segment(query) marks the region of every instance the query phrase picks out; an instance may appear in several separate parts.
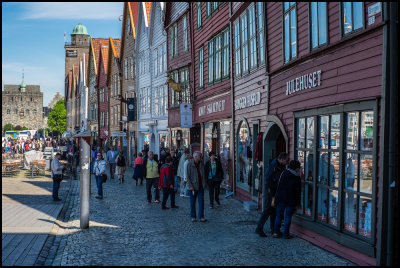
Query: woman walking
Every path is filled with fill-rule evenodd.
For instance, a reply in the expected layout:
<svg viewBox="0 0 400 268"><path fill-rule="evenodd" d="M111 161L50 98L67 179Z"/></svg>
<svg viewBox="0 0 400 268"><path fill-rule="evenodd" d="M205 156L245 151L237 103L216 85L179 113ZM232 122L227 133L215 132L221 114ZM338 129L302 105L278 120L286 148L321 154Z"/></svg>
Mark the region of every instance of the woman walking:
<svg viewBox="0 0 400 268"><path fill-rule="evenodd" d="M106 162L103 158L101 153L99 153L98 155L97 153L97 158L94 164L94 172L96 177L96 181L98 190L98 195L95 197L98 199L102 199L103 197L103 190L102 183L103 185L102 175L106 173Z"/></svg>
<svg viewBox="0 0 400 268"><path fill-rule="evenodd" d="M214 194L215 196L215 200L218 208L220 205L219 195L220 193L220 186L222 181L223 175L222 165L221 164L216 157L215 153L210 151L209 155L210 159L205 165L205 175L207 178L207 183L209 187L210 206L210 210L214 208Z"/></svg>
<svg viewBox="0 0 400 268"><path fill-rule="evenodd" d="M116 169L115 173L118 177L119 181L120 184L124 182L124 175L126 167L126 160L123 154L123 152L121 149L120 152L116 160Z"/></svg>
<svg viewBox="0 0 400 268"><path fill-rule="evenodd" d="M140 185L143 185L144 172L143 168L143 164L144 162L142 153L138 153L138 155L136 159L135 158L134 166L134 170L133 179L137 180L136 181L136 187L138 184L138 180L140 177L141 183L140 181Z"/></svg>
<svg viewBox="0 0 400 268"><path fill-rule="evenodd" d="M300 170L300 162L296 160L289 161L289 167L284 171L282 173L278 182L276 194L275 199L277 205L276 212L276 218L274 226L274 231L273 238L277 238L281 236L280 228L283 215L285 212L284 221L284 227L283 238L288 239L292 238L289 232L292 217L296 210L296 207L300 205L301 193L301 179L298 173Z"/></svg>

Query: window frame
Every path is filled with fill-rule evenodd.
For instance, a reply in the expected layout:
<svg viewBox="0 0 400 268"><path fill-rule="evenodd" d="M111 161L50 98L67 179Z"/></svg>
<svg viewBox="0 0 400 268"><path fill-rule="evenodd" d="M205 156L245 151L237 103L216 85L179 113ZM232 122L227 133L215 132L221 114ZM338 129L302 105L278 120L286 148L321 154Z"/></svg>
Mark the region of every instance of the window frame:
<svg viewBox="0 0 400 268"><path fill-rule="evenodd" d="M297 159L297 152L300 150L305 151L306 148L298 148L297 144L297 119L302 118L315 117L314 130L314 146L312 149L314 156L313 163L314 167L313 174L313 208L311 217L296 213L294 219L296 223L296 217L306 226L325 233L334 240L338 240L338 234L346 235L358 241L363 241L371 245L375 244L376 240L375 238L376 234L374 226L376 225L376 215L377 194L376 190L377 184L378 145L378 135L374 135L373 140L373 148L371 151L361 150L353 150L347 149L347 125L346 114L355 112L361 114L361 112L372 111L374 116L373 129L373 133L377 133L379 125L378 110L378 101L375 100L353 103L349 103L295 112L293 114L293 121L294 125L293 134L294 144L293 159ZM340 114L341 121L340 132L340 145L338 149L331 149L330 147L324 151L339 151L340 162L339 163L339 177L338 196L338 222L336 227L326 222L322 222L318 220L317 211L317 205L318 199L317 190L317 176L319 172L318 160L319 144L319 117L333 114ZM362 155L371 155L373 160L372 167L372 190L370 194L368 193L346 189L344 184L345 180L345 172L346 158L349 151L358 155L358 159ZM371 237L369 238L358 234L359 218L359 196L371 198ZM356 205L357 209L356 231L354 233L349 231L344 228L345 197L346 191L357 195ZM358 129L361 129L361 118L358 119L359 124ZM329 136L328 144L330 144L330 134ZM357 139L360 141L361 134ZM362 164L358 162L358 167ZM302 200L303 198L303 188L302 190ZM358 178L358 182L362 179Z"/></svg>
<svg viewBox="0 0 400 268"><path fill-rule="evenodd" d="M344 38L355 33L360 31L365 30L366 26L365 25L365 3L363 2L361 2L362 6L362 10L361 14L362 18L362 27L359 28L348 33L345 33L344 28L344 8L343 3L345 2L340 2L339 7L339 11L340 19L339 17L340 30L341 38ZM351 4L352 27L354 27L354 2L350 2Z"/></svg>
<svg viewBox="0 0 400 268"><path fill-rule="evenodd" d="M308 13L309 33L309 52L311 52L327 46L329 45L329 23L328 4L330 2L322 2L326 4L326 30L326 42L322 44L319 43L319 26L320 28L319 22L319 18L318 13L319 15L318 3L321 3L319 2L309 2L308 5ZM312 3L317 3L317 31L318 45L315 47L313 47L312 38L313 38L312 33Z"/></svg>
<svg viewBox="0 0 400 268"><path fill-rule="evenodd" d="M182 29L183 35L183 51L186 52L189 50L188 39L188 18L186 14L185 14L182 19L182 25L183 31Z"/></svg>
<svg viewBox="0 0 400 268"><path fill-rule="evenodd" d="M285 65L298 58L298 32L297 11L297 2L282 2L282 47L283 55L282 53L283 59L283 64ZM293 54L291 42L291 29L290 31L291 23L291 12L294 10L296 25L296 56L294 57L291 55ZM289 58L286 62L285 55L285 15L288 14L289 18L289 22L288 20L289 26ZM289 3L289 9L286 12L284 7L285 3ZM292 6L290 3L294 3Z"/></svg>
<svg viewBox="0 0 400 268"><path fill-rule="evenodd" d="M202 21L201 2L196 2L196 14L197 28L198 30L202 28Z"/></svg>
<svg viewBox="0 0 400 268"><path fill-rule="evenodd" d="M200 91L204 89L204 46L202 45L198 50L198 78L199 84L198 83L199 88L199 92Z"/></svg>

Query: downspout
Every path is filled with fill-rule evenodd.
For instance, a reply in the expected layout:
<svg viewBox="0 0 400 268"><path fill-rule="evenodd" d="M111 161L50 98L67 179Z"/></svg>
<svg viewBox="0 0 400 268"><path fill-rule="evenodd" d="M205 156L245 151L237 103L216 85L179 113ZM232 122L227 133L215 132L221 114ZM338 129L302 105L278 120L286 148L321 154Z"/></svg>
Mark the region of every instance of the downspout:
<svg viewBox="0 0 400 268"><path fill-rule="evenodd" d="M191 54L191 71L192 79L190 79L190 72L189 75L189 82L190 80L192 84L191 86L192 92L190 93L191 97L190 100L192 104L192 127L194 127L193 122L194 101L195 97L195 70L194 65L195 67L195 60L194 56L195 52L194 45L194 33L193 35L194 29L194 24L192 20L192 14L191 2L187 2L189 3L189 19L188 21L190 25L190 35L189 40L190 38ZM189 144L193 142L190 140L190 128L189 130ZM172 135L172 130L171 132L171 137ZM172 136L171 139L172 141ZM191 149L190 145L189 146Z"/></svg>
<svg viewBox="0 0 400 268"><path fill-rule="evenodd" d="M232 163L232 189L233 195L236 195L236 191L235 189L236 185L235 174L236 176L235 169L235 144L236 140L235 129L235 123L234 102L234 85L233 74L234 76L233 69L233 51L232 40L233 42L232 33L232 23L231 19L232 15L232 6L230 2L229 3L229 22L230 40L229 44L230 48L230 74L231 94L231 98L232 120L232 125L231 134L232 136L231 141L232 147L231 145L232 151L231 149Z"/></svg>
<svg viewBox="0 0 400 268"><path fill-rule="evenodd" d="M392 266L393 262L393 223L394 219L393 214L393 192L395 188L396 172L397 165L396 164L396 130L398 126L398 110L396 110L398 98L398 54L398 2L390 2L389 5L389 68L389 99L390 97L389 127L388 170L388 216L387 239L387 250L386 265Z"/></svg>

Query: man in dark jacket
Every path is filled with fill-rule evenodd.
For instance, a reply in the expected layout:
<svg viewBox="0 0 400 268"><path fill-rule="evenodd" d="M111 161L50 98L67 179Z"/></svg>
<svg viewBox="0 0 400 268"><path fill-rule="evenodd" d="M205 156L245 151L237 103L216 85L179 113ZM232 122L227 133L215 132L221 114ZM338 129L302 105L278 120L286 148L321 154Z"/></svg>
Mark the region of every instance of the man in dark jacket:
<svg viewBox="0 0 400 268"><path fill-rule="evenodd" d="M276 186L278 181L281 174L285 169L285 167L289 161L288 154L284 152L279 154L277 159L272 160L266 171L264 178L263 189L263 211L258 223L257 227L255 232L262 237L267 237L263 230L264 225L270 216L270 223L271 233L273 233L274 226L276 214L276 208L271 206L271 201L276 192Z"/></svg>
<svg viewBox="0 0 400 268"><path fill-rule="evenodd" d="M280 230L282 218L285 212L284 221L284 227L283 238L289 239L293 237L289 233L291 223L291 219L297 208L300 204L301 196L301 179L298 174L300 170L300 162L296 160L292 160L289 164L289 167L282 173L276 193L275 197L277 205L276 214L276 218L274 226L274 232L273 237L276 238L280 237Z"/></svg>
<svg viewBox="0 0 400 268"><path fill-rule="evenodd" d="M209 187L210 206L210 210L214 208L214 193L215 195L215 200L217 204L217 206L220 206L219 196L220 192L220 187L223 177L223 171L222 166L220 162L216 157L215 153L211 151L209 154L210 160L206 162L205 167L205 175L207 179L207 183Z"/></svg>

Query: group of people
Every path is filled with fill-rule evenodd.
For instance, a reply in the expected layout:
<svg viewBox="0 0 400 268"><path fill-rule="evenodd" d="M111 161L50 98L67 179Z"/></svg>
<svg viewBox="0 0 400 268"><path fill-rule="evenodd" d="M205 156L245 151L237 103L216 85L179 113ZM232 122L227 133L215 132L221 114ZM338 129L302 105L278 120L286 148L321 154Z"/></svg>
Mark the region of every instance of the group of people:
<svg viewBox="0 0 400 268"><path fill-rule="evenodd" d="M17 138L19 139L4 139L2 145L2 152L10 152L18 154L22 154L28 151L35 150L37 151L44 150L44 144L45 144L42 140L32 139L22 139Z"/></svg>
<svg viewBox="0 0 400 268"><path fill-rule="evenodd" d="M161 157L151 151L144 150L138 154L134 162L134 169L133 178L136 182L136 186L141 186L146 180L146 195L148 204L152 204L153 197L152 193L154 188L154 203L161 203L161 209L166 210L172 208L180 208L176 205L175 198L175 194L179 192L181 197L189 197L190 203L190 216L193 223L198 219L202 222L207 221L204 216L204 190L208 188L210 197L210 208L214 209L214 200L218 208L220 205L220 186L224 176L221 163L213 152L208 153L209 159L205 164L201 152L194 152L192 156L187 148L181 153L168 149L161 152ZM126 169L127 163L122 151L116 152L112 146L104 156L104 152L99 148L92 150L92 158L97 160L93 161L92 169L92 173L95 174L98 191L97 199L103 199L103 181L102 177L106 174L106 167L109 167L110 175L110 179L114 179L114 175L118 175L119 183L123 183ZM198 218L196 212L196 201L198 201ZM163 194L162 202L160 199L160 190ZM170 207L167 206L167 202L170 197Z"/></svg>
<svg viewBox="0 0 400 268"><path fill-rule="evenodd" d="M262 237L267 237L263 230L264 225L270 217L270 221L271 233L273 238L277 238L282 237L286 239L292 238L289 231L292 217L296 210L300 206L301 194L301 179L299 174L300 170L300 162L296 160L289 161L288 153L280 153L278 157L271 162L265 172L263 188L263 210L257 225L255 232ZM283 234L280 232L282 220L284 218L284 229Z"/></svg>
<svg viewBox="0 0 400 268"><path fill-rule="evenodd" d="M221 163L214 152L210 152L205 163L202 155L198 150L191 155L187 148L181 155L174 150L161 152L160 160L154 152L144 150L138 154L134 162L134 169L133 178L136 182L136 186L143 185L143 181L146 181L146 193L148 205L152 204L152 188L154 189L155 195L154 203L161 203L161 209L179 208L175 201L175 194L179 192L181 197L189 197L190 203L190 217L193 222L199 221L203 222L207 221L204 215L204 193L207 188L209 192L210 209L214 209L214 200L218 208L221 204L219 199L220 186L224 176ZM273 238L282 237L286 239L292 238L289 231L292 217L296 210L300 206L301 192L300 162L296 160L289 161L288 153L280 153L278 157L269 164L265 172L263 188L263 210L257 225L255 232L262 237L268 236L263 232L265 222L270 218L271 233ZM91 166L91 173L95 174L98 191L97 199L103 199L103 178L108 165L112 181L117 174L120 183L124 182L125 171L128 163L122 151L115 151L113 146L106 153L99 147L96 149L92 147L92 156L94 160ZM63 166L58 163L61 154L57 154L55 159L52 163L52 169L55 174L62 173ZM284 220L284 232L280 232L282 220ZM53 198L56 202L60 198L53 194ZM196 213L196 200L198 204L198 213ZM160 198L161 189L163 194L162 202ZM170 197L170 207L167 206L167 202ZM55 184L55 188L59 188L59 184Z"/></svg>

